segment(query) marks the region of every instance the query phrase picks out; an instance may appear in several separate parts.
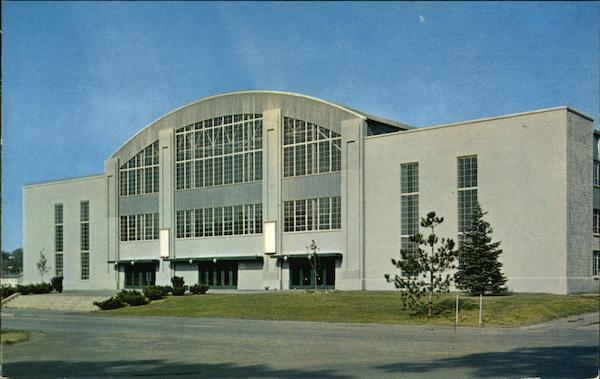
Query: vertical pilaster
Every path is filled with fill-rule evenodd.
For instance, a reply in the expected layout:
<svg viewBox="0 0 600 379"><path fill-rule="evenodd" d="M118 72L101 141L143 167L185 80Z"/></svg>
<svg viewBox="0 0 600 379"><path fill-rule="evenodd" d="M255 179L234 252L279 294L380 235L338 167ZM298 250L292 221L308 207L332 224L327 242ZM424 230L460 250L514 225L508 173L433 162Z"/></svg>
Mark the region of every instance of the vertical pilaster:
<svg viewBox="0 0 600 379"><path fill-rule="evenodd" d="M175 148L174 139L175 134L173 129L164 129L159 131L159 223L161 229L169 229L170 258L176 257L175 246L175 209L174 205L175 187L174 167L175 163L174 159L175 155L174 148ZM157 283L168 284L171 276L171 268L168 261L161 260L157 277Z"/></svg>
<svg viewBox="0 0 600 379"><path fill-rule="evenodd" d="M341 177L342 187L342 221L345 226L345 237L343 243L343 277L339 287L345 289L365 289L364 224L364 138L366 127L364 120L360 119L344 120L341 125L342 134L342 173Z"/></svg>
<svg viewBox="0 0 600 379"><path fill-rule="evenodd" d="M119 172L119 162L118 158L112 158L105 162L106 179L107 213L107 262L112 261L117 261L119 257L120 231L119 198L119 187L120 183ZM114 274L114 268L112 265L107 269L110 274Z"/></svg>
<svg viewBox="0 0 600 379"><path fill-rule="evenodd" d="M281 251L282 238L281 211L281 120L281 109L271 109L263 112L263 176L262 187L263 221L276 221L277 252ZM263 275L264 285L273 288L279 288L281 284L279 278L279 268L275 259L265 256L263 268Z"/></svg>

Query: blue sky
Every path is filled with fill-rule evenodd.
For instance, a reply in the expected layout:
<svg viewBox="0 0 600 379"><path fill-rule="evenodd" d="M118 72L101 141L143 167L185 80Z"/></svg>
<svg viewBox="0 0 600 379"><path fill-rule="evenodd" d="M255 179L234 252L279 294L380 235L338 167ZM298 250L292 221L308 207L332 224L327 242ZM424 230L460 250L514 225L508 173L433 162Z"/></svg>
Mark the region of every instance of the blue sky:
<svg viewBox="0 0 600 379"><path fill-rule="evenodd" d="M600 116L599 81L599 3L271 3L211 3L193 2L167 3L71 2L65 3L3 2L3 179L3 251L22 246L22 186L27 183L103 173L104 161L125 141L150 122L173 109L206 96L236 90L265 89L304 93L416 126L425 126L568 104L598 120Z"/></svg>

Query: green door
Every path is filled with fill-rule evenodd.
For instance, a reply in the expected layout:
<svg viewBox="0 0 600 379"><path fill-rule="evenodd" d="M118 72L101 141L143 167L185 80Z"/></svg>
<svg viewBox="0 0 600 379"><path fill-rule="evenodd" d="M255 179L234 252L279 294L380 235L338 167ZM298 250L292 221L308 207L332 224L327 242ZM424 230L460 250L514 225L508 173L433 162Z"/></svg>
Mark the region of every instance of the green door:
<svg viewBox="0 0 600 379"><path fill-rule="evenodd" d="M301 258L291 258L289 261L289 275L290 289L315 289L315 271L310 262L305 256ZM318 289L335 289L335 257L317 257L317 274L316 283Z"/></svg>
<svg viewBox="0 0 600 379"><path fill-rule="evenodd" d="M211 288L224 289L237 289L238 267L238 263L231 261L219 261L215 263L211 262L203 262L199 263L199 283L206 284Z"/></svg>
<svg viewBox="0 0 600 379"><path fill-rule="evenodd" d="M156 270L157 264L152 262L153 263L136 263L133 265L125 265L125 288L141 288L148 285L155 285Z"/></svg>

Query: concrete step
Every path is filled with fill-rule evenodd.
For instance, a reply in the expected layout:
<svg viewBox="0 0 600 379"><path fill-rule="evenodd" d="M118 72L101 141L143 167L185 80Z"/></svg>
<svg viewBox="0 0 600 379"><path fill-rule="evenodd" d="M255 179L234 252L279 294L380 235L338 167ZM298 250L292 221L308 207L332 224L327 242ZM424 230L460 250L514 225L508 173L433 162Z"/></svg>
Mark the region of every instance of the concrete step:
<svg viewBox="0 0 600 379"><path fill-rule="evenodd" d="M6 304L6 308L35 309L44 309L71 312L86 312L99 309L92 302L104 300L109 296L100 296L72 294L64 294L52 293L50 294L40 294L22 295L12 300L10 303Z"/></svg>

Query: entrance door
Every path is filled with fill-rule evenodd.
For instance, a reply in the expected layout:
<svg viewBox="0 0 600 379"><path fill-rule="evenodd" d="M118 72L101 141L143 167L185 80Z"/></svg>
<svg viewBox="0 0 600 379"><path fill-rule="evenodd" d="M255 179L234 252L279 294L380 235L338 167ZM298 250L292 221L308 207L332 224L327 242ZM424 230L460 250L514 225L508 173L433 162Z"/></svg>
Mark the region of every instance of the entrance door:
<svg viewBox="0 0 600 379"><path fill-rule="evenodd" d="M289 261L290 283L290 289L315 289L315 271L312 266L310 261L305 257L300 258L291 258ZM335 257L319 257L317 260L317 274L316 283L318 289L335 289Z"/></svg>
<svg viewBox="0 0 600 379"><path fill-rule="evenodd" d="M125 265L125 288L141 288L148 285L155 285L156 269L156 263L137 263L132 266L130 265Z"/></svg>
<svg viewBox="0 0 600 379"><path fill-rule="evenodd" d="M211 262L203 262L199 263L199 283L208 285L212 288L231 289L237 289L238 267L238 263L231 261L219 261L215 263Z"/></svg>

